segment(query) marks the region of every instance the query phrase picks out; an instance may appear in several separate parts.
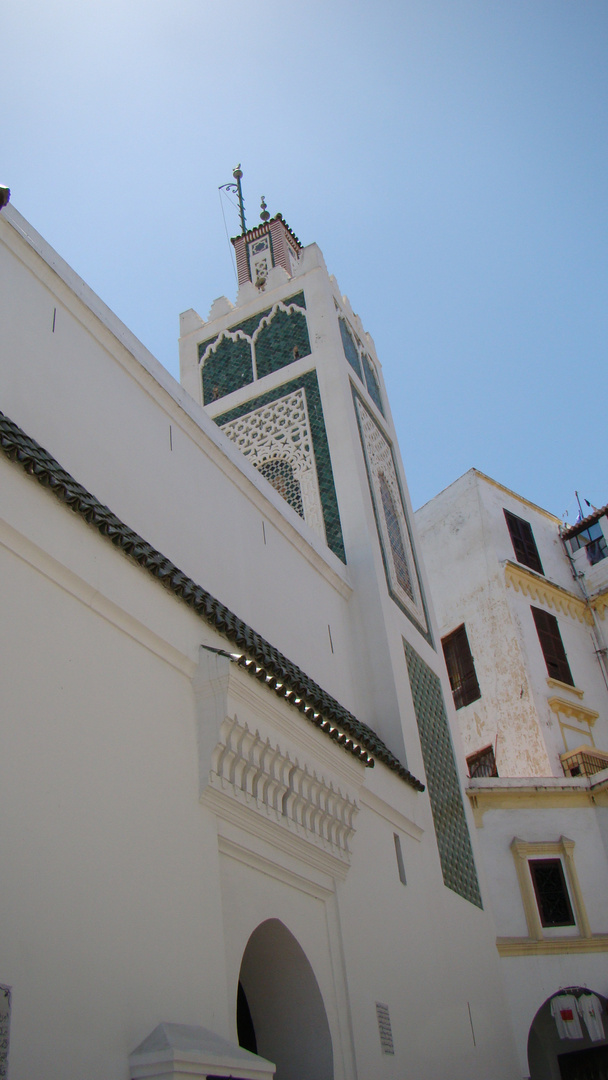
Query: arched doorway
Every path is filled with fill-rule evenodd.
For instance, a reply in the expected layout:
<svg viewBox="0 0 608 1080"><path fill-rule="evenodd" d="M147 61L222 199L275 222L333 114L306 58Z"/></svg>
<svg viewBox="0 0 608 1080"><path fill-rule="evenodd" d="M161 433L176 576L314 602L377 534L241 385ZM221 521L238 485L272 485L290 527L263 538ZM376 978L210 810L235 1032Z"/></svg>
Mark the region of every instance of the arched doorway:
<svg viewBox="0 0 608 1080"><path fill-rule="evenodd" d="M608 1080L608 1003L603 996L585 987L568 987L561 989L544 1002L536 1014L530 1029L528 1041L528 1060L531 1080Z"/></svg>
<svg viewBox="0 0 608 1080"><path fill-rule="evenodd" d="M311 965L297 940L279 919L270 919L259 925L248 941L241 964L237 1008L237 1025L240 1045L277 1064L275 1080L333 1080L333 1053L329 1026L321 993Z"/></svg>

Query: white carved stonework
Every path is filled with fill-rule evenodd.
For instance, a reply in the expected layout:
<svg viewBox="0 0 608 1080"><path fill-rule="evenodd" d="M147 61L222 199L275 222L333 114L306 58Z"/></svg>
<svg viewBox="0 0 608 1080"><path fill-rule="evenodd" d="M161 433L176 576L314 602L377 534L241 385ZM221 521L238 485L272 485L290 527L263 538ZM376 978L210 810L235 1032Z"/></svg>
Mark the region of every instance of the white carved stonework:
<svg viewBox="0 0 608 1080"><path fill-rule="evenodd" d="M269 237L265 236L251 242L248 246L251 275L251 279L255 285L257 280L264 281L267 277L272 265Z"/></svg>
<svg viewBox="0 0 608 1080"><path fill-rule="evenodd" d="M279 747L242 724L235 718L225 718L220 730L220 740L213 751L209 782L210 787L234 799L255 813L324 850L346 865L350 865L350 842L354 834L354 822L358 809L357 803L316 773L281 751Z"/></svg>
<svg viewBox="0 0 608 1080"><path fill-rule="evenodd" d="M426 631L427 623L421 596L411 539L390 443L359 397L354 396L359 421L375 513L389 586L395 597L414 617L417 623Z"/></svg>
<svg viewBox="0 0 608 1080"><path fill-rule="evenodd" d="M305 390L301 388L289 394L223 425L222 430L251 462L263 474L315 532L325 540L324 522L307 407ZM285 463L290 469L281 473L281 463Z"/></svg>

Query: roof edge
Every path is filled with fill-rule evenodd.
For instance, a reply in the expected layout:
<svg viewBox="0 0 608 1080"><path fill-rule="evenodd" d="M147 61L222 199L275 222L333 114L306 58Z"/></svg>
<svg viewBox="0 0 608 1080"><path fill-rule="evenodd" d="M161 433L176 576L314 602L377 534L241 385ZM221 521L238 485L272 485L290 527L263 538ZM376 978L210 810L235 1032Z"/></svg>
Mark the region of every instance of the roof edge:
<svg viewBox="0 0 608 1080"><path fill-rule="evenodd" d="M239 649L243 659L248 656L255 664L251 674L257 676L256 667L271 677L275 685L268 689L282 690L282 696L307 719L354 756L361 759L360 746L372 757L365 763L372 766L376 758L417 791L425 791L425 786L399 760L368 725L359 720L283 654L127 525L76 480L40 445L0 411L0 448L10 461L18 465L76 514L192 609L195 614Z"/></svg>

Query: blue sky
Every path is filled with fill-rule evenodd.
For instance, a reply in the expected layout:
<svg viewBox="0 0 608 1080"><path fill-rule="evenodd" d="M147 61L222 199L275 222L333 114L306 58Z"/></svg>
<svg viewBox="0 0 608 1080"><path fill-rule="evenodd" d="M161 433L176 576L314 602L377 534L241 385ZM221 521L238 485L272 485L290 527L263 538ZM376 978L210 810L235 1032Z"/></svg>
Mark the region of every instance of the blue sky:
<svg viewBox="0 0 608 1080"><path fill-rule="evenodd" d="M176 377L178 313L192 306L205 318L216 295L235 295L235 279L217 191L241 161L249 225L256 223L262 192L272 214L280 210L303 243L318 242L329 267L377 343L414 504L419 506L473 465L555 513L576 517L575 489L597 506L608 501L605 423L607 397L608 6L604 0L299 0L220 3L186 0L4 0L0 43L3 109L0 130L0 180L11 187L13 203ZM226 208L231 235L239 231L235 212Z"/></svg>

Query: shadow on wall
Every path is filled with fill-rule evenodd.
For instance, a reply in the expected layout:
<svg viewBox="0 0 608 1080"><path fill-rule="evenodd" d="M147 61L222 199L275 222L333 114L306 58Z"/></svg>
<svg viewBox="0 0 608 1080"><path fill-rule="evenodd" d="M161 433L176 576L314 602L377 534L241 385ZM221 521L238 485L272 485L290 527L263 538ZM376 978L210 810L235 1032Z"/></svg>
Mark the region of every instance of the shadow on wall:
<svg viewBox="0 0 608 1080"><path fill-rule="evenodd" d="M252 934L245 950L240 970L237 1020L239 1044L276 1064L275 1080L333 1080L333 1055L330 1031L322 996L312 968L301 946L283 923L276 919L264 921Z"/></svg>

